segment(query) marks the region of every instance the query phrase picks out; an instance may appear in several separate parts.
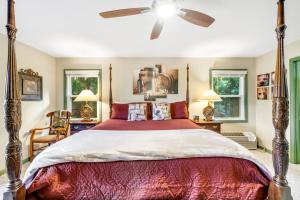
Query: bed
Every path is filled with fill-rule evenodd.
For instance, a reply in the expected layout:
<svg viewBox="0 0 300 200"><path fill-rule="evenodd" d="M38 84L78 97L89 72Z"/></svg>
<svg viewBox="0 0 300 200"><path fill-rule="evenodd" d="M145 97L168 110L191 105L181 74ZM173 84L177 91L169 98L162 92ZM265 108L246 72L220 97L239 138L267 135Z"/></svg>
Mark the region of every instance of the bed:
<svg viewBox="0 0 300 200"><path fill-rule="evenodd" d="M271 179L266 167L246 149L217 133L202 129L188 119L180 119L161 121L150 120L137 122L129 122L125 120L118 120L110 119L90 130L81 132L53 145L37 156L31 164L25 175L24 179L27 190L27 199L134 199L212 199L246 199L253 200L266 198L268 194L268 188Z"/></svg>
<svg viewBox="0 0 300 200"><path fill-rule="evenodd" d="M19 92L15 47L16 35L14 0L7 0L7 6L8 60L6 77L5 112L5 119L6 127L9 137L9 142L6 148L6 168L9 181L7 189L4 194L4 200L15 199L19 200L40 198L47 199L253 199L288 200L292 199L290 188L286 179L289 160L289 145L286 139L285 134L289 120L289 108L288 93L284 60L284 38L286 30L284 8L284 0L278 0L278 17L276 30L278 43L273 102L273 119L275 131L275 136L273 140L273 161L275 174L271 181L268 173L263 164L247 151L235 143L217 134L207 130L201 130L191 127L169 127L162 130L151 127L151 131L141 130L131 130L124 134L125 130L112 130L109 124L122 123L115 121L109 121L94 130L82 132L53 145L37 157L26 174L24 182L20 179L21 169L21 158L22 144L19 139L19 132L21 125L21 102ZM125 137L142 139L143 134L152 139L159 138L166 143L157 142L158 148L154 148L156 143L152 140L152 150L158 149L163 151L138 154L128 150L122 151L112 147L109 149L120 154L98 156L95 152L85 153L94 148L110 143L102 143L97 146L97 139L103 138L112 139L113 132L120 142ZM81 156L80 154L82 146L73 144L85 138L91 143ZM46 152L51 150L55 153L77 153L63 158L58 156L52 157ZM165 151L173 144L182 144L177 152ZM134 147L145 148L145 143L135 143ZM189 101L189 84L187 84L187 104ZM60 148L64 143L72 151ZM109 103L111 109L112 101L112 92L110 92ZM191 122L185 120L184 126ZM110 75L110 91L112 79ZM174 138L181 139L174 142ZM78 151L73 151L75 146ZM132 140L123 140L129 142ZM61 149L61 152L55 151ZM127 148L131 147L126 144Z"/></svg>

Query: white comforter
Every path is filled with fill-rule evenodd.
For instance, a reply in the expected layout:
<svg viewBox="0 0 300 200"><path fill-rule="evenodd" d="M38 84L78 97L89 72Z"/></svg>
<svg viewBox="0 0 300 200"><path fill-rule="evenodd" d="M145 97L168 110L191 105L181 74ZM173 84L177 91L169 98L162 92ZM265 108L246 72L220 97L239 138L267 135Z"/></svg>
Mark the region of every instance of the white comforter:
<svg viewBox="0 0 300 200"><path fill-rule="evenodd" d="M90 130L80 132L52 145L38 155L33 161L26 172L24 179L25 184L29 184L37 171L41 168L61 163L76 162L106 162L136 160L160 160L181 158L202 157L227 157L240 158L252 161L266 173L270 174L264 164L260 161L249 151L245 148L231 140L211 131L203 129L190 129L186 130L174 130L152 131L124 131Z"/></svg>

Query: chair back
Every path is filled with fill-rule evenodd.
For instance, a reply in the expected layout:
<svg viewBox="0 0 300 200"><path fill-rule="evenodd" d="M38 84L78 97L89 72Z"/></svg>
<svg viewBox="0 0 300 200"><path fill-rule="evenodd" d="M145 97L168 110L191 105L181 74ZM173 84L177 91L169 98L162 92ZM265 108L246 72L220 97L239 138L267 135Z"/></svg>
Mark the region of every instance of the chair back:
<svg viewBox="0 0 300 200"><path fill-rule="evenodd" d="M50 134L52 134L54 133L54 129L60 128L65 129L64 133L63 134L67 135L69 128L70 120L71 116L71 112L64 110L56 110L58 111L51 112L47 114L47 117L50 117Z"/></svg>

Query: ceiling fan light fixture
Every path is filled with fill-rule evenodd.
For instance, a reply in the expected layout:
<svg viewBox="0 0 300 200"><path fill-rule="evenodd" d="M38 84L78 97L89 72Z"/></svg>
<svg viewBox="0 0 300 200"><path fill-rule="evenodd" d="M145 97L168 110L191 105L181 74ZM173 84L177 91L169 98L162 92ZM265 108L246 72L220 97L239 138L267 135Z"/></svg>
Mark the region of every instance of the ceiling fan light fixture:
<svg viewBox="0 0 300 200"><path fill-rule="evenodd" d="M173 4L162 4L164 5L160 5L156 10L156 12L159 18L164 19L168 18L175 15L177 11L177 9L175 5Z"/></svg>

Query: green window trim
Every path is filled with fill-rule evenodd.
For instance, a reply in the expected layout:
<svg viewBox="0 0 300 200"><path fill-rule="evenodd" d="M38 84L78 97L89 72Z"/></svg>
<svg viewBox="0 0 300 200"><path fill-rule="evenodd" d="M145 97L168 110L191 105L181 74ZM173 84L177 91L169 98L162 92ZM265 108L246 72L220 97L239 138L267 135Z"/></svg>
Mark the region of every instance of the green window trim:
<svg viewBox="0 0 300 200"><path fill-rule="evenodd" d="M248 69L244 69L242 68L238 69L222 68L210 68L209 71L209 81L210 89L212 89L212 71L216 70L233 71L247 71L247 74L245 76L244 93L245 93L244 97L245 115L245 119L243 120L224 120L220 119L224 122L222 123L248 123Z"/></svg>
<svg viewBox="0 0 300 200"><path fill-rule="evenodd" d="M300 126L298 117L300 116L299 109L300 105L300 92L295 91L298 89L298 91L300 87L299 84L297 89L297 85L300 81L300 77L296 76L300 74L300 64L298 67L298 63L300 63L300 57L298 57L290 59L290 106L291 104L290 112L291 118L290 139L290 160L291 162L296 164L300 164Z"/></svg>

